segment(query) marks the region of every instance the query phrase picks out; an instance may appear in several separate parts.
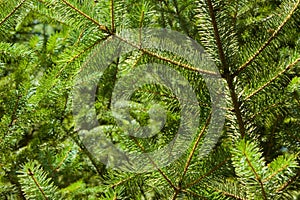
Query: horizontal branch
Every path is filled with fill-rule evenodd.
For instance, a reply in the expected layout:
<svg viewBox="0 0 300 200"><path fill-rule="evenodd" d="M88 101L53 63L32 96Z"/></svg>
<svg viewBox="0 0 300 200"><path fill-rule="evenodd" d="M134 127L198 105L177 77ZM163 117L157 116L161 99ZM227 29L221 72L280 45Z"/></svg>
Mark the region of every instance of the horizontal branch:
<svg viewBox="0 0 300 200"><path fill-rule="evenodd" d="M298 0L296 4L295 4L293 8L283 21L279 26L273 33L267 41L251 56L245 63L241 65L238 69L233 75L234 76L236 76L240 74L248 65L252 63L255 58L268 46L271 42L279 33L283 28L284 26L292 16L299 5L300 1L300 0Z"/></svg>
<svg viewBox="0 0 300 200"><path fill-rule="evenodd" d="M109 186L112 188L116 188L115 187L120 185L131 179L132 179L139 175L140 174L136 174L133 176L131 176L117 182Z"/></svg>
<svg viewBox="0 0 300 200"><path fill-rule="evenodd" d="M258 112L254 113L246 122L247 123L253 122L257 116L261 115L262 114L271 110L271 109L276 107L280 105L283 105L285 101L282 101L275 103L269 106L263 108Z"/></svg>
<svg viewBox="0 0 300 200"><path fill-rule="evenodd" d="M226 196L239 200L246 200L248 199L235 195L237 194L233 194L226 191L224 191L220 189L209 186L207 187L210 187L214 190L220 193L221 193Z"/></svg>
<svg viewBox="0 0 300 200"><path fill-rule="evenodd" d="M208 200L206 197L202 196L199 194L195 192L188 189L189 190L183 189L180 191L186 193L193 195L192 196L198 197L196 198L203 200Z"/></svg>
<svg viewBox="0 0 300 200"><path fill-rule="evenodd" d="M156 53L146 49L142 48L138 45L134 44L127 40L116 35L114 36L116 37L122 41L135 48L148 55L156 58L160 60L165 61L167 62L183 68L187 70L197 72L203 74L209 75L212 76L219 77L219 73L218 73L211 71L200 69L194 67L190 65L179 62L166 57L164 57Z"/></svg>

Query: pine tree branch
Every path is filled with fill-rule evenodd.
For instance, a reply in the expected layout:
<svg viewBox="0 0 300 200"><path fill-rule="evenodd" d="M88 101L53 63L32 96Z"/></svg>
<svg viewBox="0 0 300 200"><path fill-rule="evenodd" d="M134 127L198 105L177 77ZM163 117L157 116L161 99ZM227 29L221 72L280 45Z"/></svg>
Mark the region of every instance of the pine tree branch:
<svg viewBox="0 0 300 200"><path fill-rule="evenodd" d="M148 93L155 95L157 95L168 98L173 99L179 101L179 98L176 96L172 94L170 95L166 94L162 94L158 92L156 92L152 90L140 89L139 92ZM205 108L210 109L211 107L210 105L203 102L197 102L197 104L194 103L195 102L190 101L190 99L182 99L182 98L180 99L191 104L193 103L195 104L192 105L203 107L201 108Z"/></svg>
<svg viewBox="0 0 300 200"><path fill-rule="evenodd" d="M290 12L279 26L273 33L267 41L251 56L245 63L241 65L238 69L233 75L234 77L239 75L247 66L251 64L256 57L270 44L272 40L276 38L276 37L283 28L285 26L296 10L300 3L300 0L298 0L296 4L294 6Z"/></svg>
<svg viewBox="0 0 300 200"><path fill-rule="evenodd" d="M139 22L139 26L140 32L141 30L143 26L143 25L145 14L143 9L141 12L141 14ZM140 41L141 43L141 39L140 37ZM140 35L141 37L141 34Z"/></svg>
<svg viewBox="0 0 300 200"><path fill-rule="evenodd" d="M181 191L185 193L191 194L192 195L202 200L209 200L207 198L196 193L190 190L182 189Z"/></svg>
<svg viewBox="0 0 300 200"><path fill-rule="evenodd" d="M60 119L60 123L62 124L64 119L65 119L66 115L66 110L68 105L68 101L70 97L69 96L67 93L65 96L65 99L61 115Z"/></svg>
<svg viewBox="0 0 300 200"><path fill-rule="evenodd" d="M254 113L246 122L246 123L251 122L253 122L257 116L261 115L262 113L270 111L272 108L276 108L277 106L282 105L287 101L285 100L283 101L281 101L277 103L275 103L269 106L265 107L262 109L261 110L261 111Z"/></svg>
<svg viewBox="0 0 300 200"><path fill-rule="evenodd" d="M151 163L158 171L162 176L169 184L175 191L178 190L180 189L178 188L174 185L169 177L159 168L158 167L157 165L153 160L148 154L145 154L148 159L149 159ZM142 151L143 152L145 153L145 149L144 148L138 141L135 137L130 136L130 137L137 145Z"/></svg>
<svg viewBox="0 0 300 200"><path fill-rule="evenodd" d="M14 125L17 120L17 118L16 114L19 104L20 99L22 98L22 94L19 94L16 101L11 117L10 123L8 124L8 128L6 132L5 134L4 132L4 136L3 139L0 139L0 144L6 136L10 134L11 129L10 128Z"/></svg>
<svg viewBox="0 0 300 200"><path fill-rule="evenodd" d="M58 19L53 17L53 16L45 14L44 12L43 14L43 10L34 10L35 12L41 16L47 17L48 18L52 20L53 21L55 21L61 24L61 25L68 26L64 21ZM44 5L46 5L46 2L43 0L36 0L39 2ZM38 24L33 24L36 25ZM39 24L41 24L40 22Z"/></svg>
<svg viewBox="0 0 300 200"><path fill-rule="evenodd" d="M142 30L144 19L144 10L142 10L141 13L139 25L139 42L138 40L139 49L143 48L142 47ZM142 54L143 56L143 53Z"/></svg>
<svg viewBox="0 0 300 200"><path fill-rule="evenodd" d="M268 86L268 85L274 81L280 76L289 70L293 67L299 62L300 62L300 57L298 58L293 62L291 64L287 65L285 69L281 71L267 82L259 88L246 97L245 100L247 100L251 98L257 94L262 90Z"/></svg>
<svg viewBox="0 0 300 200"><path fill-rule="evenodd" d="M300 138L292 134L288 131L285 132L289 135L289 136L293 138L300 143Z"/></svg>
<svg viewBox="0 0 300 200"><path fill-rule="evenodd" d="M187 64L182 63L165 57L159 55L146 49L139 49L144 53L161 60L176 65L185 69L191 71L197 72L201 74L205 74L213 76L218 76L218 74L214 72L209 71L196 68Z"/></svg>
<svg viewBox="0 0 300 200"><path fill-rule="evenodd" d="M276 193L282 192L284 190L291 184L295 181L297 180L297 179L300 175L300 171L299 168L297 174L290 179L280 187L276 190Z"/></svg>
<svg viewBox="0 0 300 200"><path fill-rule="evenodd" d="M57 166L58 167L54 167L56 168L52 171L54 172L58 172L60 168L68 157L68 156L72 149L72 147L70 147L66 154Z"/></svg>
<svg viewBox="0 0 300 200"><path fill-rule="evenodd" d="M289 167L289 164L287 164L281 167L281 168L277 170L269 176L262 180L262 183L264 183L268 181L281 172Z"/></svg>
<svg viewBox="0 0 300 200"><path fill-rule="evenodd" d="M154 57L160 60L165 61L172 64L176 65L190 71L193 71L202 74L204 74L212 76L219 77L219 74L215 72L211 71L204 70L196 68L187 64L182 63L171 59L169 58L164 57L156 53L146 49L142 48L141 47L128 41L127 40L116 35L113 35L122 41L135 48L138 49L145 54L149 55L150 56Z"/></svg>
<svg viewBox="0 0 300 200"><path fill-rule="evenodd" d="M236 2L234 3L236 3L233 16L232 23L232 25L235 29L236 27L237 18L239 7L238 1L240 0L235 0Z"/></svg>
<svg viewBox="0 0 300 200"><path fill-rule="evenodd" d="M263 183L260 177L257 173L250 160L248 157L248 156L244 151L243 153L244 157L245 155L246 161L251 169L251 170L255 176L255 178L260 185L263 197L264 200L267 200L267 198Z"/></svg>
<svg viewBox="0 0 300 200"><path fill-rule="evenodd" d="M111 188L115 188L115 187L120 185L124 183L133 178L134 178L140 174L135 174L135 175L119 181L118 182L111 185L110 186Z"/></svg>
<svg viewBox="0 0 300 200"><path fill-rule="evenodd" d="M166 23L165 16L163 8L163 3L166 3L163 1L159 1L159 8L161 9L159 9L161 16L162 28L166 28Z"/></svg>
<svg viewBox="0 0 300 200"><path fill-rule="evenodd" d="M181 182L186 174L191 161L193 156L200 141L204 133L210 122L211 116L211 112L208 117L204 126L198 136L190 153L185 165L183 173L179 182L181 185Z"/></svg>
<svg viewBox="0 0 300 200"><path fill-rule="evenodd" d="M143 199L147 199L147 195L146 195L143 187L141 186L143 186L140 182L138 185L142 195Z"/></svg>
<svg viewBox="0 0 300 200"><path fill-rule="evenodd" d="M247 199L237 196L234 194L233 194L223 191L220 192L226 196L237 199L238 200L247 200Z"/></svg>
<svg viewBox="0 0 300 200"><path fill-rule="evenodd" d="M66 0L62 0L62 2L63 2L68 6L84 17L86 18L99 27L100 30L111 35L114 33L112 32L105 26L101 24L91 17L71 4L67 1Z"/></svg>
<svg viewBox="0 0 300 200"><path fill-rule="evenodd" d="M8 14L5 18L0 21L0 26L4 23L18 10L27 0L24 0L22 1Z"/></svg>
<svg viewBox="0 0 300 200"><path fill-rule="evenodd" d="M45 193L41 186L34 176L34 173L30 170L32 169L28 168L28 172L27 173L31 178L34 182L35 184L38 188L44 198L44 199L48 200L48 198Z"/></svg>
<svg viewBox="0 0 300 200"><path fill-rule="evenodd" d="M175 200L179 192L182 188L182 182L186 174L191 161L193 156L200 141L205 131L209 124L211 117L211 112L208 117L204 126L200 132L196 140L190 153L185 165L184 170L178 183L178 186L179 190L175 190L174 193L172 200Z"/></svg>
<svg viewBox="0 0 300 200"><path fill-rule="evenodd" d="M199 183L199 182L213 173L229 161L231 157L229 155L227 158L213 168L209 171L203 175L199 178L192 182L188 184L185 188L189 188Z"/></svg>
<svg viewBox="0 0 300 200"><path fill-rule="evenodd" d="M109 35L105 37L105 38L97 40L97 41L88 47L81 51L77 54L72 57L72 58L65 62L65 63L60 69L54 76L54 78L58 78L60 75L65 69L69 64L73 62L84 54L88 51L95 47L96 45L110 37ZM54 80L52 85L51 85L47 87L47 91L48 91L56 85L56 80ZM73 73L75 74L71 77L73 78L81 71L82 71L83 68L81 68L77 73ZM40 102L45 96L44 96L39 99Z"/></svg>
<svg viewBox="0 0 300 200"><path fill-rule="evenodd" d="M116 194L115 192L113 200L118 200L117 196L117 192Z"/></svg>
<svg viewBox="0 0 300 200"><path fill-rule="evenodd" d="M299 105L300 107L300 101L296 91L294 92L293 93L294 97Z"/></svg>
<svg viewBox="0 0 300 200"><path fill-rule="evenodd" d="M229 193L225 191L218 191L220 192L224 195L229 197L234 198L238 200L248 200L245 198L243 198L231 193Z"/></svg>
<svg viewBox="0 0 300 200"><path fill-rule="evenodd" d="M79 136L74 134L77 132L74 132L70 133L71 137L83 152L88 158L91 162L94 167L95 167L96 171L101 178L104 179L104 173L106 170L105 165L101 163L99 165L98 163L94 158L93 156L84 145L78 137Z"/></svg>
<svg viewBox="0 0 300 200"><path fill-rule="evenodd" d="M213 186L207 186L210 187L214 190L220 193L221 193L226 196L239 200L248 200L244 198L236 195L237 194L233 194L226 191L221 190L217 188L211 187Z"/></svg>
<svg viewBox="0 0 300 200"><path fill-rule="evenodd" d="M97 45L102 42L105 41L109 40L112 37L109 35L103 38L98 40L94 43L80 52L76 55L67 61L66 63L59 72L60 73L56 74L56 76L57 78L60 74L65 68L69 64L81 56L88 51L92 49ZM85 65L76 73L75 73L73 77L72 78L74 78L74 76L78 75L78 73L80 73L83 69L85 66Z"/></svg>

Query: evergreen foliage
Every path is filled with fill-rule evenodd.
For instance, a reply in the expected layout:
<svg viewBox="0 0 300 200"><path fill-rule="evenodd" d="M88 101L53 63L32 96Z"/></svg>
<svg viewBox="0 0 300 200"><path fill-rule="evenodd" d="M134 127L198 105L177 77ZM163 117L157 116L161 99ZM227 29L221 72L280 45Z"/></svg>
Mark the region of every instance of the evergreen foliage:
<svg viewBox="0 0 300 200"><path fill-rule="evenodd" d="M300 199L300 171L299 167L300 133L300 0L197 0L144 0L138 1L126 0L0 0L0 185L0 199L259 199ZM118 126L111 111L112 92L117 81L126 75L136 66L153 62L166 65L176 70L186 78L196 93L201 117L194 141L183 155L170 165L147 173L133 173L114 170L108 168L98 160L81 141L75 128L72 110L72 90L74 81L83 64L100 44L125 29L145 27L173 29L184 34L200 43L218 68L226 86L226 119L221 138L205 158L198 155L206 133L212 110L209 93L202 76L185 58L180 58L169 52L142 48L121 56L112 62L99 81L96 93L95 107L100 128L111 142L127 151L151 152L168 144L176 135L180 119L180 103L169 89L160 85L148 84L136 90L130 99L136 103L131 114L140 124L147 124L149 117L147 113L153 103L158 103L166 110L167 118L165 125L160 133L150 138L137 138L126 136Z"/></svg>

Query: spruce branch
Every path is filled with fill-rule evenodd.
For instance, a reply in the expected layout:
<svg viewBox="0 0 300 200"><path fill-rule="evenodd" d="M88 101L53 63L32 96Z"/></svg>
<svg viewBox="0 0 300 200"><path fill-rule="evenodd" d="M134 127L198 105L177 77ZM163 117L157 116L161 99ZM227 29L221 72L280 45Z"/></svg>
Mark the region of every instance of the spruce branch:
<svg viewBox="0 0 300 200"><path fill-rule="evenodd" d="M73 147L70 147L65 155L58 165L57 165L53 171L56 172L58 172L61 167L68 157L70 152L71 152L72 148Z"/></svg>
<svg viewBox="0 0 300 200"><path fill-rule="evenodd" d="M276 37L295 12L298 7L300 3L300 0L298 0L296 4L294 6L290 12L279 26L273 33L269 38L267 41L265 41L263 45L248 59L245 63L241 65L238 69L233 75L234 77L239 75L246 67L252 63L255 59L265 48L269 46L269 45Z"/></svg>
<svg viewBox="0 0 300 200"><path fill-rule="evenodd" d="M35 12L39 15L49 19L52 21L55 21L62 25L67 26L67 24L63 21L52 16L46 13L45 14L43 9L39 10L41 9L34 9L34 13ZM45 0L36 0L39 2L43 5L44 5L48 4L46 3Z"/></svg>
<svg viewBox="0 0 300 200"><path fill-rule="evenodd" d="M144 10L142 10L141 13L139 23L139 28L141 29L143 26L143 24L145 16ZM141 38L140 41L141 43Z"/></svg>
<svg viewBox="0 0 300 200"><path fill-rule="evenodd" d="M238 0L234 0L238 2L235 2L234 15L233 13L232 26L235 27L236 27L237 18L239 7Z"/></svg>
<svg viewBox="0 0 300 200"><path fill-rule="evenodd" d="M158 167L157 165L153 160L148 154L145 154L148 159L149 159L151 163L158 171L166 181L175 191L178 190L178 187L176 187L168 176L159 168ZM145 149L144 148L138 141L135 137L130 136L130 137L136 144L141 150L141 151L145 153Z"/></svg>
<svg viewBox="0 0 300 200"><path fill-rule="evenodd" d="M191 194L192 196L197 197L197 198L203 200L201 199L205 200L209 200L205 197L200 195L193 191L189 189L182 189L181 191L185 193Z"/></svg>
<svg viewBox="0 0 300 200"><path fill-rule="evenodd" d="M175 13L178 20L180 26L183 30L189 37L191 36L190 33L190 28L186 26L185 21L183 18L182 14L181 13L182 10L179 9L179 6L177 0L173 0L173 2L175 9Z"/></svg>
<svg viewBox="0 0 300 200"><path fill-rule="evenodd" d="M47 173L43 171L43 169L40 164L36 161L29 161L22 167L22 171L18 171L19 174L16 176L18 177L21 188L27 200L28 199L47 199L45 200L51 199L55 199L59 198L57 188L53 183L51 179L52 178L48 178L47 179L48 175Z"/></svg>
<svg viewBox="0 0 300 200"><path fill-rule="evenodd" d="M228 162L231 158L229 155L228 157L221 162L213 168L203 175L194 181L188 184L187 184L185 188L189 188L197 184L205 178L212 174L213 173Z"/></svg>
<svg viewBox="0 0 300 200"><path fill-rule="evenodd" d="M247 195L254 199L279 198L286 194L296 196L300 173L297 155L279 157L267 165L262 156L269 160L282 152L282 140L289 153L297 151L298 114L297 109L299 105L298 82L290 88L284 87L282 92L275 93L273 86L281 85L286 79L298 75L289 73L298 66L300 58L295 57L275 69L274 62L283 63L288 55L296 54L296 50L289 47L299 45L296 39L297 27L289 26L299 21L294 16L298 15L300 0L285 0L282 7L285 14L269 14L273 6L277 6L280 2L266 1L256 4L248 0L243 1L231 0L199 0L199 6L194 11L194 1L164 0L147 2L123 1L112 0L101 3L97 0L92 3L82 0L15 0L9 4L9 10L5 8L6 3L0 0L0 12L4 10L0 23L2 30L8 25L13 29L14 24L18 22L18 32L8 31L6 39L13 43L22 43L22 47L9 49L11 44L0 41L0 48L4 53L0 54L0 92L4 99L0 101L0 131L10 129L6 137L1 137L0 166L3 172L0 178L5 187L0 187L0 198L43 199L116 199L217 199L236 199L245 200ZM150 60L168 64L184 75L195 90L197 98L204 96L197 104L200 113L205 113L208 117L196 134L185 155L180 157L173 165L159 169L159 163L151 157L149 164L154 166L155 172L134 174L120 171L109 170L90 153L71 126L74 122L69 106L71 94L69 90L75 78L87 65L80 64L92 56L97 56L101 48L115 38L125 42L136 50L125 55L116 55L118 61L113 61L108 73L103 75L98 83L99 88L105 84L105 88L97 90L94 104L99 122L106 125L116 124L107 102L112 100L110 94L116 80L126 75L129 71ZM190 27L199 26L199 35L190 36L194 40L200 39L210 56L216 61L228 88L228 101L231 107L226 115L225 138L219 141L217 148L221 153L199 159L195 156L211 119L209 95L201 75L206 74L211 78L219 78L219 74L208 68L202 70L184 58L158 49L142 47L142 29L148 22L155 26L192 34ZM174 133L177 123L171 123L178 119L178 97L165 88L147 85L139 88L130 98L141 103L153 100L162 101L169 109L165 130L168 132L161 137L150 138L150 143L143 144L144 140L136 138L125 139L119 135L119 129L107 129L108 134L115 145L136 150L142 154L153 148L161 149ZM127 41L115 32L120 28L140 27L140 35L136 37L136 41ZM261 73L257 75L249 73L256 63L263 65L268 62L262 73L269 71L270 75L262 79L256 79ZM252 34L259 36L269 35L248 54L247 50L238 52L244 45L252 48L255 44ZM72 149L64 145L69 144L68 136L72 138L80 149L69 163L69 157L74 155ZM44 163L30 162L26 163L18 176L14 172L27 156ZM274 28L268 34L255 31L257 25L264 25L264 29L275 22ZM238 139L235 132L249 144L232 147ZM142 111L134 112L135 119L148 119ZM60 173L50 178L41 166L47 166L47 171ZM199 25L190 17L199 11ZM45 39L43 52L43 36L52 35L46 44ZM14 91L19 88L25 91L20 97ZM16 88L13 81L16 76L20 83ZM272 56L279 47L281 56ZM128 7L132 3L136 3L141 8ZM61 152L59 157L48 152ZM233 149L231 157L227 153L227 149ZM58 189L51 180L63 187ZM235 34L235 29L246 34ZM262 141L252 146L257 139ZM24 112L18 114L21 107ZM191 5L191 10L185 9ZM226 180L220 183L220 178ZM23 63L22 57L27 59Z"/></svg>
<svg viewBox="0 0 300 200"><path fill-rule="evenodd" d="M142 43L142 30L144 19L144 10L142 10L141 13L139 25L139 39L138 43L139 45L139 49L141 49Z"/></svg>
<svg viewBox="0 0 300 200"><path fill-rule="evenodd" d="M28 0L22 0L9 14L0 21L0 26L8 20L20 7L21 9L21 6Z"/></svg>
<svg viewBox="0 0 300 200"><path fill-rule="evenodd" d="M287 133L290 137L294 139L298 142L300 142L300 138L296 136L289 132L287 132Z"/></svg>
<svg viewBox="0 0 300 200"><path fill-rule="evenodd" d="M219 193L220 192L224 195L238 200L248 200L246 199L241 197L236 195L237 194L233 194L225 191L221 191L219 189Z"/></svg>
<svg viewBox="0 0 300 200"><path fill-rule="evenodd" d="M69 64L73 62L87 52L91 50L99 44L104 41L107 41L113 38L109 35L103 38L98 40L91 45L86 48L67 61L66 63L55 77L58 77L67 66ZM73 77L71 78L73 78L77 75L87 66L85 65L82 67L81 67L79 71L75 73Z"/></svg>
<svg viewBox="0 0 300 200"><path fill-rule="evenodd" d="M105 26L101 24L91 17L71 4L67 1L66 0L62 0L62 2L63 2L67 5L72 9L74 10L81 15L89 20L96 25L97 25L100 30L111 35L112 34L114 33L111 31Z"/></svg>
<svg viewBox="0 0 300 200"><path fill-rule="evenodd" d="M276 193L282 192L284 190L295 181L300 177L300 171L298 168L297 174L291 178L285 183L282 185L277 189L276 188Z"/></svg>
<svg viewBox="0 0 300 200"><path fill-rule="evenodd" d="M235 88L233 84L233 80L231 76L229 76L229 78L227 80L228 87L230 92L230 95L234 109L234 112L237 118L237 121L241 135L242 138L244 138L246 133L244 120L243 119L239 101L236 93Z"/></svg>
<svg viewBox="0 0 300 200"><path fill-rule="evenodd" d="M166 94L162 94L158 92L152 90L144 89L145 88L141 89L138 91L145 93L149 93L155 95L159 95L159 96L168 98L178 101L179 99L176 95L170 94L171 95ZM212 107L208 104L203 102L197 102L197 104L195 105L195 103L194 102L189 100L190 99L180 99L191 104L193 103L193 105L198 106L203 107L201 108L206 108L210 109Z"/></svg>
<svg viewBox="0 0 300 200"><path fill-rule="evenodd" d="M285 67L285 69L284 69L277 74L267 82L263 85L257 89L245 98L245 100L246 100L250 99L261 91L274 81L283 74L289 70L293 67L300 61L300 57L298 58L293 62Z"/></svg>
<svg viewBox="0 0 300 200"><path fill-rule="evenodd" d="M114 188L132 179L136 177L137 176L139 175L133 175L135 176L131 176L117 182L109 186L112 188Z"/></svg>
<svg viewBox="0 0 300 200"><path fill-rule="evenodd" d="M179 194L179 190L175 190L173 194L173 197L170 199L175 200L178 194Z"/></svg>
<svg viewBox="0 0 300 200"><path fill-rule="evenodd" d="M53 75L53 77L54 79L52 84L47 86L47 88L45 90L45 95L43 95L40 97L39 97L38 101L39 103L42 99L47 97L46 95L48 91L55 86L58 80L57 80L58 78L70 63L72 63L76 60L78 59L93 48L98 44L103 41L110 37L109 35L104 38L97 40L96 42L89 46L84 49L76 54L71 58L69 60L65 61L64 65L62 66L61 67L56 74ZM73 78L83 69L81 68L78 72L74 73L74 75L70 77Z"/></svg>
<svg viewBox="0 0 300 200"><path fill-rule="evenodd" d="M179 182L180 184L186 174L191 161L193 156L200 141L204 133L210 122L211 117L211 113L210 113L207 119L205 124L202 129L198 135L198 136L189 155L185 165L184 170L183 172L180 180Z"/></svg>
<svg viewBox="0 0 300 200"><path fill-rule="evenodd" d="M35 177L34 174L30 168L28 168L28 172L27 172L29 176L34 182L37 187L41 193L44 199L48 200L48 197L47 197L45 192L41 186L38 181Z"/></svg>
<svg viewBox="0 0 300 200"><path fill-rule="evenodd" d="M267 182L278 174L283 171L289 167L289 164L285 164L285 165L278 169L270 175L264 179L262 179L262 183L263 183Z"/></svg>
<svg viewBox="0 0 300 200"><path fill-rule="evenodd" d="M261 111L255 113L247 119L246 123L254 121L256 117L264 113L269 111L273 108L275 108L280 105L283 105L284 104L286 100L282 101L281 101L268 106L263 108Z"/></svg>
<svg viewBox="0 0 300 200"><path fill-rule="evenodd" d="M264 200L268 199L267 198L266 193L264 187L264 185L261 178L258 174L251 162L251 160L245 151L243 152L242 152L245 158L247 163L255 177L256 180L259 184L261 189Z"/></svg>
<svg viewBox="0 0 300 200"><path fill-rule="evenodd" d="M218 77L218 73L213 72L211 71L199 69L187 64L176 61L166 57L160 55L147 49L141 48L137 45L127 40L116 35L114 36L116 37L122 41L123 41L128 44L135 48L140 50L143 53L158 59L164 61L168 62L168 63L176 65L183 68L184 69L191 71L197 72L197 73L209 75L213 77L215 76Z"/></svg>
<svg viewBox="0 0 300 200"><path fill-rule="evenodd" d="M205 74L213 76L218 76L218 74L214 72L200 69L194 67L187 64L182 63L160 55L150 51L146 49L139 49L146 54L147 54L163 61L165 61L172 64L176 65L183 68L184 69L191 71L197 72L201 74Z"/></svg>
<svg viewBox="0 0 300 200"><path fill-rule="evenodd" d="M75 135L75 133L74 131L71 135L71 137L75 142L77 145L88 158L91 162L94 167L95 167L96 171L101 178L104 179L104 173L106 170L105 165L101 163L97 162L97 161L84 145L79 138L79 136Z"/></svg>
<svg viewBox="0 0 300 200"><path fill-rule="evenodd" d="M189 167L194 154L203 135L205 131L209 124L211 117L211 111L207 119L206 120L205 124L202 129L198 135L198 136L188 157L184 167L183 172L181 176L179 181L178 182L178 190L175 190L173 196L172 200L175 200L177 196L178 195L180 190L182 189L182 185L181 185L185 175L186 175L187 172Z"/></svg>
<svg viewBox="0 0 300 200"><path fill-rule="evenodd" d="M219 189L211 186L207 186L210 187L214 190L218 192L224 194L222 195L226 196L239 200L247 200L247 199L237 195L237 194L230 193L230 192Z"/></svg>

